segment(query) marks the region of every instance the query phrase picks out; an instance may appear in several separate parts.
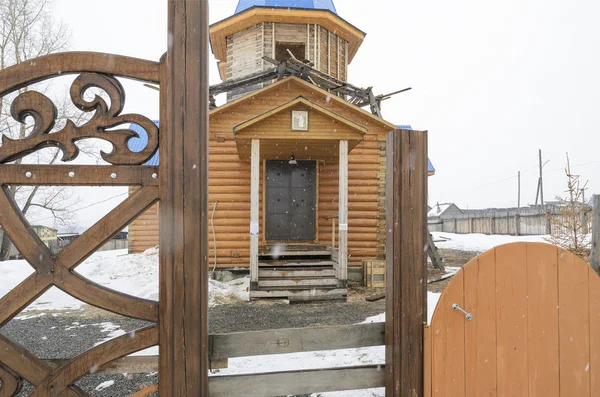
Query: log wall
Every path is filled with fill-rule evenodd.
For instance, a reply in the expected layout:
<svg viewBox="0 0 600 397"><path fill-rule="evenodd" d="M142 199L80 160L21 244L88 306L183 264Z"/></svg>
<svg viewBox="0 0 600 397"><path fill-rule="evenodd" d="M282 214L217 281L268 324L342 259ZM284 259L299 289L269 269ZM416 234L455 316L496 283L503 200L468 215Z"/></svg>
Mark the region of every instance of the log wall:
<svg viewBox="0 0 600 397"><path fill-rule="evenodd" d="M249 267L250 247L249 235L250 213L250 161L240 161L232 132L233 126L302 95L308 99L368 128L364 141L352 150L349 156L349 230L348 235L349 265L359 266L362 260L371 260L377 258L379 216L380 208L378 203L379 141L383 139L389 127L382 123L373 123L373 118L348 105L343 105L327 99L326 95L309 86L286 79L278 89L257 93L252 99L213 110L210 121L209 168L209 217L217 203L214 218L209 225L210 267L214 265L216 235L217 268ZM331 245L331 221L325 217L338 215L338 160L318 161L318 243L326 245ZM264 232L263 187L261 182L260 195L260 243L265 244ZM147 219L141 219L132 227L134 239L141 234L137 231L152 225ZM137 253L149 247L136 243L133 248ZM264 182L264 161L261 161L260 179ZM141 220L146 224L137 225Z"/></svg>
<svg viewBox="0 0 600 397"><path fill-rule="evenodd" d="M128 237L129 241L128 248L130 253L137 253L142 252L149 248L158 246L159 242L159 231L158 210L159 204L157 203L142 214L128 227ZM140 188L137 187L130 187L129 190L130 195Z"/></svg>

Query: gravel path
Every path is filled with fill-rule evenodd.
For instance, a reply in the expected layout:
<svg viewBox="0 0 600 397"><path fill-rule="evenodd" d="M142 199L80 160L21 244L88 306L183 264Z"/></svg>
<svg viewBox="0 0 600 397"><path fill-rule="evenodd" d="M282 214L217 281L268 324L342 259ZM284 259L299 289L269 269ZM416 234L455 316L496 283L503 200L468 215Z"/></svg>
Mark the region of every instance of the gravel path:
<svg viewBox="0 0 600 397"><path fill-rule="evenodd" d="M75 357L108 338L112 339L120 334L148 326L147 322L130 319L94 309L78 311L53 313L26 313L30 318L13 320L0 330L2 334L24 346L37 356L45 358L64 358ZM217 306L210 309L209 326L211 333L222 333L281 328L292 328L314 326L352 324L363 321L367 317L376 315L385 311L385 301L367 302L361 299L354 299L347 302L326 302L288 305L282 301L261 301ZM93 396L108 397L128 396L144 387L157 383L157 374L124 374L120 375L88 375L77 382L78 386ZM18 396L28 396L33 388L26 383Z"/></svg>

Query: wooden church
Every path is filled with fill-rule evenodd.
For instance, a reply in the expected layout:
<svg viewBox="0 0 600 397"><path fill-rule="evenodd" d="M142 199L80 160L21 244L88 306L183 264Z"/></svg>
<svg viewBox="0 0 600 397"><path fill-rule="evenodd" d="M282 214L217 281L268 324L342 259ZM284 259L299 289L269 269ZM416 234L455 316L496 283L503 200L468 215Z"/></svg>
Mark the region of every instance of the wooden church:
<svg viewBox="0 0 600 397"><path fill-rule="evenodd" d="M227 103L219 107L214 106L210 113L209 162L210 268L224 269L228 268L249 269L251 279L250 298L281 297L293 300L324 299L344 299L347 293L348 266L361 266L364 260L383 259L385 254L385 182L384 167L386 134L398 126L381 118L380 104L387 96L375 96L371 89L363 89L348 83L348 68L363 42L366 34L338 15L332 0L240 0L234 15L210 26L210 40L223 83L210 87L211 95L227 93ZM158 244L158 209L153 207L129 227L130 251L141 252Z"/></svg>

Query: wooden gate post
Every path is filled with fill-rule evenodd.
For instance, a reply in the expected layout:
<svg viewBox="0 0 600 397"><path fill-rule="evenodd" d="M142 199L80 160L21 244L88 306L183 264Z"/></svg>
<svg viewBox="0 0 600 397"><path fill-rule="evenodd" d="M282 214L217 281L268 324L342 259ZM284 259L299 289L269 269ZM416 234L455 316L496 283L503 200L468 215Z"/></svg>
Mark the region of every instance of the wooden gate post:
<svg viewBox="0 0 600 397"><path fill-rule="evenodd" d="M592 243L590 260L590 264L595 271L600 275L600 195L596 194L593 197L592 232Z"/></svg>
<svg viewBox="0 0 600 397"><path fill-rule="evenodd" d="M423 363L423 326L427 319L426 302L426 258L425 253L427 226L427 133L418 131L395 130L387 134L386 185L386 222L387 226L386 261L386 397L422 397L424 384Z"/></svg>
<svg viewBox="0 0 600 397"><path fill-rule="evenodd" d="M160 325L159 392L162 397L189 397L208 396L208 191L208 111L209 107L208 82L208 2L195 0L168 0L168 47L166 63L162 62L161 81L167 81L166 87L161 87L160 182Z"/></svg>

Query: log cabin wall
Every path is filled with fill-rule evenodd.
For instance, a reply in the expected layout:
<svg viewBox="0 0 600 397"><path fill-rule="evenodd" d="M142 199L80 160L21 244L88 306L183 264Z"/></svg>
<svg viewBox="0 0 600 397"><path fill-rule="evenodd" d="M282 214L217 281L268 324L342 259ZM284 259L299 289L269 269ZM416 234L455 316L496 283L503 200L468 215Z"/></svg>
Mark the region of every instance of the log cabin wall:
<svg viewBox="0 0 600 397"><path fill-rule="evenodd" d="M149 248L158 246L159 242L159 233L158 208L159 204L157 203L143 213L132 223L128 226L128 238L129 240L128 249L130 253L139 253L144 251ZM129 187L129 195L132 195L135 191L139 190L139 187Z"/></svg>
<svg viewBox="0 0 600 397"><path fill-rule="evenodd" d="M215 245L216 236L217 268L249 268L250 180L250 161L240 161L232 131L233 127L255 116L298 97L302 96L351 120L368 128L364 141L350 152L348 184L349 225L348 240L350 265L357 266L364 260L375 259L377 255L379 218L381 209L378 203L378 174L380 154L378 141L383 140L390 127L383 122L379 123L352 106L327 99L327 95L306 84L287 79L273 89L258 93L251 99L221 110L217 108L211 112L209 144L209 215L212 215L215 204L214 220L209 223L210 268L214 267ZM320 244L331 245L331 221L325 217L338 215L338 160L318 161L318 184L317 239ZM148 218L139 218L132 227L134 241L142 230L149 236L154 223ZM260 191L260 243L264 245L264 223L263 182ZM142 242L134 242L133 251L140 252L156 244L146 245ZM260 180L264 182L264 161L261 161Z"/></svg>
<svg viewBox="0 0 600 397"><path fill-rule="evenodd" d="M378 211L377 234L377 259L384 260L386 255L386 241L387 237L386 224L385 197L386 189L386 141L381 139L378 143Z"/></svg>

